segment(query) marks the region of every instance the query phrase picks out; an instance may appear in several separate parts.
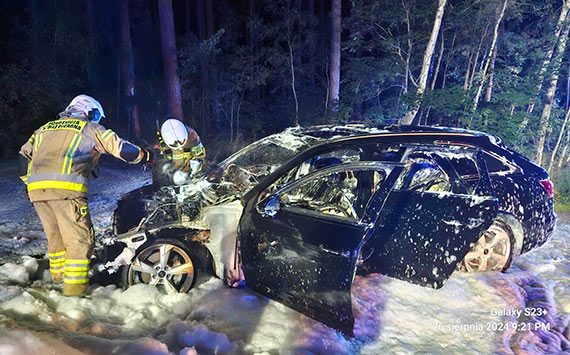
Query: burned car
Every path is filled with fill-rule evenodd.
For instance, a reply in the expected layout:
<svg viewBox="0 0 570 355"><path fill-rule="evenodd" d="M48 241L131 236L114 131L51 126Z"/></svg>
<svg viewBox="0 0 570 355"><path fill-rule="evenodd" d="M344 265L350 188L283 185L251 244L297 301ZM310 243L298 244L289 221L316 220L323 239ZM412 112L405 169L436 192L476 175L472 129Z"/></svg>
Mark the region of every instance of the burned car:
<svg viewBox="0 0 570 355"><path fill-rule="evenodd" d="M498 138L477 132L443 128L388 126L354 124L290 129L251 144L220 163L217 174L198 177L182 186L163 187L157 192L149 186L131 192L119 201L114 223L123 251L115 260L107 263L108 268L122 267L125 284L148 283L164 288L170 292L187 292L201 272L210 272L231 282L244 279L248 287L345 333L351 334L354 322L350 291L355 274L379 273L428 287L440 288L455 270L471 271L506 270L514 257L546 242L552 234L556 218L553 209L552 185L545 170L504 146Z"/></svg>

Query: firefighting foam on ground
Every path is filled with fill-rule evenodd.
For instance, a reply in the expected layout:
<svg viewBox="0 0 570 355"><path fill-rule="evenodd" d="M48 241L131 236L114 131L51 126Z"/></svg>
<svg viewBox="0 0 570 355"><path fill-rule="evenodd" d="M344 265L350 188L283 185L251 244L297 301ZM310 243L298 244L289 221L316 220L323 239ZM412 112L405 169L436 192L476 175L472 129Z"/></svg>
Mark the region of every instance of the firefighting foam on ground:
<svg viewBox="0 0 570 355"><path fill-rule="evenodd" d="M478 352L551 353L569 349L570 274L570 216L560 213L556 231L550 241L541 248L517 258L508 273L454 273L442 290L429 289L377 274L356 278L352 290L355 319L355 338L350 338L285 306L245 289L229 289L222 280L213 277L185 294L164 294L152 286L140 284L126 289L109 286L90 285L88 298L66 298L50 284L41 225L25 195L23 184L19 181L15 170L6 163L1 168L0 201L1 210L0 231L0 313L0 354L62 353L180 354L213 353L223 354L309 351L313 353L465 353ZM90 188L90 205L99 246L110 234L110 220L118 198L122 194L150 182L150 174L136 169L128 170L103 167L101 178L94 180Z"/></svg>

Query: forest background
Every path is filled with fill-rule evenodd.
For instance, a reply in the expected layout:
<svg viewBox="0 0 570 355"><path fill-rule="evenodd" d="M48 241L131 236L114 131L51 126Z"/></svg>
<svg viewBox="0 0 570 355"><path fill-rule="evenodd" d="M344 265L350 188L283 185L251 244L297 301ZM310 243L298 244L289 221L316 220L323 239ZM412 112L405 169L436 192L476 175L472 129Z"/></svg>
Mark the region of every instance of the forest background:
<svg viewBox="0 0 570 355"><path fill-rule="evenodd" d="M570 29L570 0L342 0L0 0L0 155L6 158L13 157L35 129L56 116L76 94L86 93L100 100L108 118L101 123L138 144L152 144L156 138L156 121L173 113L197 130L207 147L209 159L218 160L256 139L291 126L361 121L385 124L411 124L459 127L483 131L500 137L509 146L544 166L554 179L558 209L570 208L570 49L566 45Z"/></svg>

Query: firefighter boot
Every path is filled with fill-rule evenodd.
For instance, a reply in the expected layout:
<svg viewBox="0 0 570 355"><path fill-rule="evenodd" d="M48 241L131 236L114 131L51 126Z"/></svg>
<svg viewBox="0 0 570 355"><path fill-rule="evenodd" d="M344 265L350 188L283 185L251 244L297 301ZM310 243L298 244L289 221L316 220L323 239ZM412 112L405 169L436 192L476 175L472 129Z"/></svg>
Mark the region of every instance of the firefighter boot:
<svg viewBox="0 0 570 355"><path fill-rule="evenodd" d="M66 259L65 266L65 272L63 292L63 296L76 296L84 294L88 286L89 278L88 274L89 270L89 259Z"/></svg>
<svg viewBox="0 0 570 355"><path fill-rule="evenodd" d="M83 296L88 286L88 284L72 284L64 283L63 291L63 295L66 296Z"/></svg>

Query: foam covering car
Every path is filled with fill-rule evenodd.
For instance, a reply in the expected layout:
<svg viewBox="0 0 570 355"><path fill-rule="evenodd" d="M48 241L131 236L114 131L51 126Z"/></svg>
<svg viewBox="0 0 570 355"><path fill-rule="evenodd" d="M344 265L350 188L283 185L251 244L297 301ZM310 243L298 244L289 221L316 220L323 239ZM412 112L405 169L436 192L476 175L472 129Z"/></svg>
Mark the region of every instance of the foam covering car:
<svg viewBox="0 0 570 355"><path fill-rule="evenodd" d="M113 219L120 254L103 263L106 270L121 270L125 285L148 283L171 292L188 292L201 275L211 273L233 285L244 282L248 287L347 334L352 335L354 321L351 302L351 286L356 274L378 273L428 287L441 288L454 272L506 271L515 257L545 243L552 234L556 219L553 209L552 185L545 170L508 148L496 137L478 132L448 128L348 124L340 126L323 126L289 129L254 142L182 186L144 187L127 194L119 202Z"/></svg>

